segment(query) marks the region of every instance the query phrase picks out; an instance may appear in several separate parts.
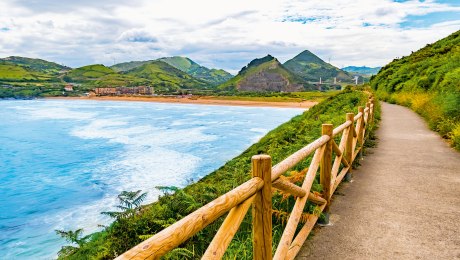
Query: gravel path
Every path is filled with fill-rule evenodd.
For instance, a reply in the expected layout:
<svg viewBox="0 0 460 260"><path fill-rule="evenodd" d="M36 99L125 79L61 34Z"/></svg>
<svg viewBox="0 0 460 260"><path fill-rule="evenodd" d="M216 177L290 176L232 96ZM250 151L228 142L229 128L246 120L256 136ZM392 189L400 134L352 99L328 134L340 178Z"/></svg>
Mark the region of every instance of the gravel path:
<svg viewBox="0 0 460 260"><path fill-rule="evenodd" d="M316 228L314 237L305 243L297 258L299 259L460 259L460 154L452 149L435 133L429 130L423 119L405 107L383 103L381 126L377 133L379 140L377 148L368 150L370 154L365 157L360 167L353 172L353 183L343 183L333 198L331 209L331 226Z"/></svg>

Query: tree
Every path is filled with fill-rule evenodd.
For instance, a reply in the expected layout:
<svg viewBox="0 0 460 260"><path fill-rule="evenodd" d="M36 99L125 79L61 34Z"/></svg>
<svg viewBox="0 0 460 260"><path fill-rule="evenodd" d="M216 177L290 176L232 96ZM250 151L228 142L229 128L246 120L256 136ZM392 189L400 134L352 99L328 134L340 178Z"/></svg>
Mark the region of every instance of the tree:
<svg viewBox="0 0 460 260"><path fill-rule="evenodd" d="M77 246L63 246L59 252L58 253L59 256L69 256L76 252L76 251L84 245L91 236L92 235L89 235L82 237L83 233L83 229L78 229L74 231L70 230L69 231L59 230L55 230L56 234L60 235L61 237L65 238L66 241L72 243L77 244Z"/></svg>
<svg viewBox="0 0 460 260"><path fill-rule="evenodd" d="M122 211L115 212L101 212L101 214L107 215L113 218L120 219L128 218L133 216L140 210L142 201L147 197L147 193L141 193L141 189L137 191L123 191L118 195L119 205L115 206Z"/></svg>

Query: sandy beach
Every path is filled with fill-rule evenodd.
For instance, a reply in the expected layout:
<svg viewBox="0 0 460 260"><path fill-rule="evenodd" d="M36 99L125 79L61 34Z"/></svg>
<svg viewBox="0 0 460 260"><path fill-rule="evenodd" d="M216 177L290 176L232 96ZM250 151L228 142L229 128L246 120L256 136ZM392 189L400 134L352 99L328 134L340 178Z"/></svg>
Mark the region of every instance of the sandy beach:
<svg viewBox="0 0 460 260"><path fill-rule="evenodd" d="M46 99L61 99L84 100L111 101L130 101L149 102L172 103L197 104L208 105L220 105L241 106L264 107L275 107L294 108L298 108L307 109L319 103L314 101L288 102L280 102L258 101L236 100L230 100L220 99L214 96L210 97L179 97L146 97L124 96L92 96L90 97L49 97Z"/></svg>

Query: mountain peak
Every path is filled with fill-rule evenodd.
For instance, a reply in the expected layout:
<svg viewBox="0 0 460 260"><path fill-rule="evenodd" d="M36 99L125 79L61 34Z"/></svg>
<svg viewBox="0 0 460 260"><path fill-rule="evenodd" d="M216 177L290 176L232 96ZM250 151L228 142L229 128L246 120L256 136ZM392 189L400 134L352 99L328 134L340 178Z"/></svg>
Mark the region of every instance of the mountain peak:
<svg viewBox="0 0 460 260"><path fill-rule="evenodd" d="M248 65L243 67L239 72L238 74L242 74L250 68L258 66L264 63L269 62L274 60L279 63L277 59L271 55L269 54L267 54L267 55L261 58L257 58L251 61Z"/></svg>
<svg viewBox="0 0 460 260"><path fill-rule="evenodd" d="M304 50L293 58L293 60L300 61L315 63L325 63L323 60L310 51L308 50Z"/></svg>
<svg viewBox="0 0 460 260"><path fill-rule="evenodd" d="M283 65L295 74L299 76L306 81L310 81L315 82L319 81L321 77L322 82L352 82L352 78L347 72L343 71L328 63L324 61L314 54L308 50L304 50L293 58L287 61Z"/></svg>

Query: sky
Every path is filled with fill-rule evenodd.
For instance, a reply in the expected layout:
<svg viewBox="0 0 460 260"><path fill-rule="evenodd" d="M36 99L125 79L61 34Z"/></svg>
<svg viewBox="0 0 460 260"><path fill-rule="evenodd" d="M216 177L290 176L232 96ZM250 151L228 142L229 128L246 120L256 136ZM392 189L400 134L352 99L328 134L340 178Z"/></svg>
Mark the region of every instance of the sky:
<svg viewBox="0 0 460 260"><path fill-rule="evenodd" d="M40 58L75 67L98 63L106 65L135 60L148 60L169 56L186 56L204 66L212 68L221 68L234 73L253 59L270 54L284 62L306 49L338 67L351 66L383 66L395 58L405 56L460 29L460 0L397 1L379 0L311 0L307 1L289 0L235 0L229 1L207 0L129 0L0 0L0 57L17 56Z"/></svg>

